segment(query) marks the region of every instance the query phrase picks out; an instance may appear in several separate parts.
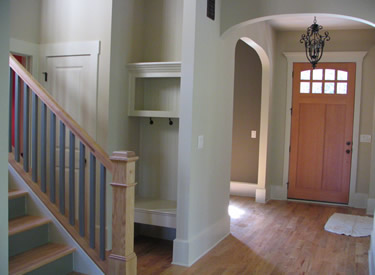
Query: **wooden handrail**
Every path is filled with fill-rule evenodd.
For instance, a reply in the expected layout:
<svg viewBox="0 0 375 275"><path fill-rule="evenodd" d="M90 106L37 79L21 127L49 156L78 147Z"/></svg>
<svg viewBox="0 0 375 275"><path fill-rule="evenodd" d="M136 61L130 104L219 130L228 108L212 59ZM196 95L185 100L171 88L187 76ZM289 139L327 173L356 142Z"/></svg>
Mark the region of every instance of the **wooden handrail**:
<svg viewBox="0 0 375 275"><path fill-rule="evenodd" d="M90 137L88 133L61 107L38 81L16 60L12 54L10 54L9 59L9 65L22 79L39 98L70 130L95 156L111 173L113 171L112 164L107 153L96 143L94 139Z"/></svg>

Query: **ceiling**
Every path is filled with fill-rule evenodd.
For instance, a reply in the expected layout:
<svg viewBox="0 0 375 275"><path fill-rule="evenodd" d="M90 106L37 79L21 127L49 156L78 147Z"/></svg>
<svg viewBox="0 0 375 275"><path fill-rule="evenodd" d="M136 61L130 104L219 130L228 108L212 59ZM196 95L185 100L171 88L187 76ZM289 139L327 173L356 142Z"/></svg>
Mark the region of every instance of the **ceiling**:
<svg viewBox="0 0 375 275"><path fill-rule="evenodd" d="M279 16L269 20L268 22L277 30L285 31L302 30L306 30L313 22L314 17L311 15L289 15L287 16ZM317 23L323 26L323 30L332 30L355 29L369 29L374 28L367 24L352 20L340 17L335 17L327 15L317 15Z"/></svg>

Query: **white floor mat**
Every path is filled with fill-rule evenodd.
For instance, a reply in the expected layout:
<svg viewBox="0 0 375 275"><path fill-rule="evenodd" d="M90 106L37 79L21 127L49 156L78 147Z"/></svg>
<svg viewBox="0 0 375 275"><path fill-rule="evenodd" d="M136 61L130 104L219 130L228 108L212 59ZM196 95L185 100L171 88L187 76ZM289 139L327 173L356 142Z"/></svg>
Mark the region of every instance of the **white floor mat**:
<svg viewBox="0 0 375 275"><path fill-rule="evenodd" d="M362 237L370 235L373 227L373 218L368 217L364 216L359 216L346 214L334 213L328 220L324 227L325 230L334 233L338 234L342 234L355 237Z"/></svg>

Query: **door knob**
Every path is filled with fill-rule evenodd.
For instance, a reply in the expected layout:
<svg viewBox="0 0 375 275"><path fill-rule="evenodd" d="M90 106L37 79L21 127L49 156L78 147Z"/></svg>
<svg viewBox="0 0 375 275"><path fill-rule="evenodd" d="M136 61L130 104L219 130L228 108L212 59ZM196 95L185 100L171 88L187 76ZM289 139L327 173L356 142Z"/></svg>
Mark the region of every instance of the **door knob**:
<svg viewBox="0 0 375 275"><path fill-rule="evenodd" d="M346 145L351 145L351 143L352 142L348 141L347 140Z"/></svg>
<svg viewBox="0 0 375 275"><path fill-rule="evenodd" d="M351 150L347 149L346 152L348 154L350 154Z"/></svg>

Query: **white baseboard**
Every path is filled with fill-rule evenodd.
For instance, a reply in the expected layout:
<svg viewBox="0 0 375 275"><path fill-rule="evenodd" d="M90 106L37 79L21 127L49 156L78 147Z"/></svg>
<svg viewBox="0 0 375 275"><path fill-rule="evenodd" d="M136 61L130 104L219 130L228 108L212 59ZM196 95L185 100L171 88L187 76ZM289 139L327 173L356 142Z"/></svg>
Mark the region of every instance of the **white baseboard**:
<svg viewBox="0 0 375 275"><path fill-rule="evenodd" d="M256 192L257 184L253 183L241 182L231 181L230 184L230 195L241 196L250 197L254 197L256 196Z"/></svg>
<svg viewBox="0 0 375 275"><path fill-rule="evenodd" d="M372 249L371 248L368 252L368 256L369 270L369 275L375 275L374 257L374 254Z"/></svg>
<svg viewBox="0 0 375 275"><path fill-rule="evenodd" d="M275 185L271 185L271 199L274 200L287 200L287 188L283 187L285 186Z"/></svg>
<svg viewBox="0 0 375 275"><path fill-rule="evenodd" d="M373 198L369 198L367 201L367 207L366 214L369 215L374 215L375 207L375 199Z"/></svg>
<svg viewBox="0 0 375 275"><path fill-rule="evenodd" d="M354 193L354 195L350 197L349 206L352 207L366 209L368 205L368 194L360 193Z"/></svg>
<svg viewBox="0 0 375 275"><path fill-rule="evenodd" d="M230 234L230 218L228 214L226 216L214 224L213 224L189 240L175 239L173 247L173 260L172 264L189 267L202 257L224 239Z"/></svg>
<svg viewBox="0 0 375 275"><path fill-rule="evenodd" d="M266 189L264 188L257 188L256 191L256 196L255 196L257 204L258 203L265 203L267 202L266 197Z"/></svg>

